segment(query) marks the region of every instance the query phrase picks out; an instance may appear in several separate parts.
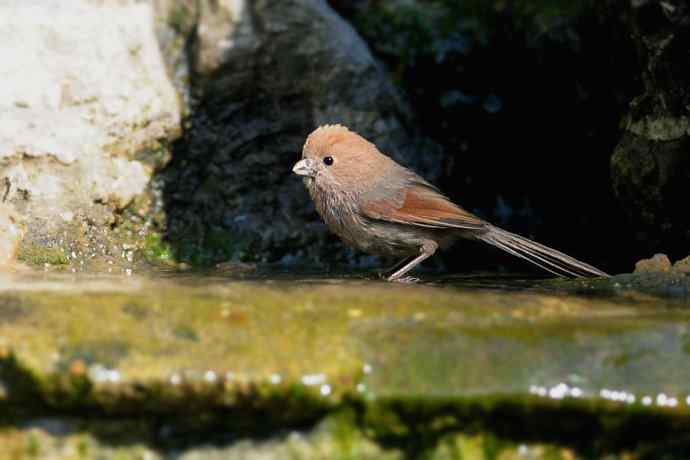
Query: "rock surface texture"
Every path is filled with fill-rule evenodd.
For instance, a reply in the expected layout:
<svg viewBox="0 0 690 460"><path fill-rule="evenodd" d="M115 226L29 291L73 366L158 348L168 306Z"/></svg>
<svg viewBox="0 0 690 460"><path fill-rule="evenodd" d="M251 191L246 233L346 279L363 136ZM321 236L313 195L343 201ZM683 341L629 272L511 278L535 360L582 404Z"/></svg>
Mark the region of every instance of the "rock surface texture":
<svg viewBox="0 0 690 460"><path fill-rule="evenodd" d="M0 180L3 188L2 200L12 204L25 219L27 230L25 245L33 252L37 247L57 249L69 255L70 249L81 253L102 251L85 241L88 227L96 233L106 233L115 218L113 213L122 209L145 190L152 172L145 150L173 137L179 130L180 117L177 96L166 74L154 32L152 7L143 2L106 0L101 2L48 0L43 2L0 1L0 59L3 63L0 79Z"/></svg>
<svg viewBox="0 0 690 460"><path fill-rule="evenodd" d="M630 24L643 66L642 80L645 91L632 101L629 112L623 121L624 132L611 160L613 185L620 202L631 218L641 245L664 250L674 257L681 257L686 254L690 239L690 215L687 211L688 184L690 184L690 80L687 63L687 52L690 41L690 8L685 0L664 2L633 2Z"/></svg>
<svg viewBox="0 0 690 460"><path fill-rule="evenodd" d="M628 460L688 458L690 450L690 257L658 255L637 265L637 272L597 280L531 280L490 277L430 278L428 284L396 285L361 276L303 279L245 261L368 262L353 255L329 235L313 210L301 181L290 173L307 134L321 123L343 123L362 133L395 158L434 181L446 164L446 180L464 180L436 145L419 137L412 111L354 30L322 0L0 0L0 459L316 459ZM668 197L681 190L687 133L687 74L672 64L687 58L685 11L678 2L632 2L662 16L638 21L640 42L649 47L645 92L634 104L613 164L618 194L634 215L638 201L649 228L682 234ZM492 92L480 105L492 117L503 109L504 101ZM53 266L125 275L50 273ZM226 262L200 273L174 259L203 264ZM49 273L17 269L17 260L44 267ZM145 261L166 267L132 274ZM462 55L463 36L449 45ZM455 92L451 96L460 104L467 95ZM517 174L504 164L505 177Z"/></svg>
<svg viewBox="0 0 690 460"><path fill-rule="evenodd" d="M690 356L688 352L690 314L680 298L661 299L638 291L646 282L643 274L551 286L537 283L482 284L480 279L447 281L433 285L402 286L389 283L324 279L269 281L187 275L154 281L142 277L0 274L0 458L50 458L341 459L533 459L538 460L680 458L690 444Z"/></svg>
<svg viewBox="0 0 690 460"><path fill-rule="evenodd" d="M191 28L181 27L188 35L193 93L197 99L184 138L174 146L172 162L162 178L169 230L174 240L187 240L189 252L181 251L182 259L206 249L210 261L234 258L290 262L307 255L310 263L317 263L319 258L348 259L349 252L328 234L315 213L301 182L291 171L308 133L322 123L340 123L348 125L378 144L393 157L426 173L438 170L434 146L419 146L409 125L410 112L364 43L349 25L322 0L285 0L278 2L260 1L201 1L196 12L197 21ZM161 9L174 17L174 9Z"/></svg>
<svg viewBox="0 0 690 460"><path fill-rule="evenodd" d="M0 203L0 269L12 266L16 260L19 245L23 232L22 228L17 215L11 207Z"/></svg>

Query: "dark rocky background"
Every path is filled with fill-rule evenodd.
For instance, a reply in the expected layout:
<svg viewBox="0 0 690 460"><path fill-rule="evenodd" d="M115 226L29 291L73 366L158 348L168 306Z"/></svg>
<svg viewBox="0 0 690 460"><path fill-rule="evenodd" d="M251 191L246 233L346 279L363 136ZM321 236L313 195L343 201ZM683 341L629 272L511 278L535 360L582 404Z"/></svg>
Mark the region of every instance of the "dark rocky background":
<svg viewBox="0 0 690 460"><path fill-rule="evenodd" d="M687 255L690 236L686 199L690 175L689 143L690 15L684 1L539 2L422 0L412 1L330 1L335 13L322 0L249 1L248 12L229 29L213 1L196 4L174 26L186 45L180 51L190 76L190 112L184 136L173 146L172 162L158 177L165 204L165 220L160 223L180 260L201 264L237 260L338 267L372 263L372 259L350 251L325 231L299 180L290 173L306 135L318 124L341 121L376 142L385 151L432 180L461 205L503 227L534 238L612 272L631 271L634 261L661 250L676 259ZM490 269L529 270L525 265L491 249L461 243L434 262L451 270ZM208 36L227 37L232 45L218 50Z"/></svg>

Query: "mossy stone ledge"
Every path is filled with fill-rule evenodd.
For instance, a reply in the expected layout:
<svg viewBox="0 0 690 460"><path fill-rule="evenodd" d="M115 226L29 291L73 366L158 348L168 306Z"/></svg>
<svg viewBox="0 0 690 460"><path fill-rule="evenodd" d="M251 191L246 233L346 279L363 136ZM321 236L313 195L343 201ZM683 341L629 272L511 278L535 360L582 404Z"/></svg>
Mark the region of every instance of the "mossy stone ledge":
<svg viewBox="0 0 690 460"><path fill-rule="evenodd" d="M117 458L143 452L161 459L182 451L191 458L279 458L294 451L297 458L526 458L519 453L530 452L533 458L635 458L643 450L668 449L663 439L686 445L690 419L690 312L675 301L642 296L576 295L543 282L529 289L470 288L456 281L404 287L367 279L242 280L222 275L172 274L161 278L20 274L0 276L0 406L4 415L0 439L14 458L31 458L32 452L77 452L76 458Z"/></svg>

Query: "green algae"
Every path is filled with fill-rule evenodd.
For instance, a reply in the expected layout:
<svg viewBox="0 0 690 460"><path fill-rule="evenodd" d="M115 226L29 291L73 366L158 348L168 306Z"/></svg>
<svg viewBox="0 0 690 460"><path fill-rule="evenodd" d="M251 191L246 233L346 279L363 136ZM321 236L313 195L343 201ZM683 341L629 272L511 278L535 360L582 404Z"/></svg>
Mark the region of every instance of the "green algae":
<svg viewBox="0 0 690 460"><path fill-rule="evenodd" d="M174 262L174 250L168 242L164 241L162 235L155 233L151 233L144 238L144 243L142 251L144 259L149 263L156 265L166 265Z"/></svg>
<svg viewBox="0 0 690 460"><path fill-rule="evenodd" d="M150 145L145 146L137 151L132 155L132 159L148 166L154 171L158 171L164 168L169 163L171 155L171 144L168 140L154 140Z"/></svg>
<svg viewBox="0 0 690 460"><path fill-rule="evenodd" d="M330 433L327 422L308 433L293 432L282 438L263 440L242 439L230 446L202 446L185 450L182 459L232 460L324 460L402 460L411 458L398 449L383 449L360 433L353 439L353 443L343 446L336 434ZM180 458L180 453L159 450L143 444L113 445L103 442L87 433L58 437L37 426L28 433L16 431L0 433L4 447L0 447L0 454L5 454L4 458L23 459L47 457L70 460L96 458L105 460L143 458L154 460ZM578 455L570 449L549 445L532 444L510 445L493 451L493 441L477 436L447 436L438 448L418 458L432 460L515 460L527 458L538 460L574 460L587 458ZM609 455L607 460L630 459L630 456Z"/></svg>
<svg viewBox="0 0 690 460"><path fill-rule="evenodd" d="M191 240L185 236L180 236L171 247L174 260L196 267L207 268L226 261L254 262L258 260L255 252L251 250L254 236L246 233L238 232L231 233L225 230L210 230L203 239Z"/></svg>
<svg viewBox="0 0 690 460"><path fill-rule="evenodd" d="M362 381L379 396L395 391L419 391L429 395L468 395L475 391L526 391L530 385L557 379L561 375L583 373L588 366L603 370L600 384L590 371L589 381L595 391L605 382L616 383L608 372L616 368L637 370L669 356L669 348L681 353L690 331L681 326L688 318L686 311L674 310L659 316L634 306L601 300L592 308L592 299L518 293L509 296L490 292L472 293L422 286L391 286L384 283L316 283L295 286L282 283L246 282L217 283L203 289L174 282L154 288L141 280L136 292L55 293L39 292L13 293L13 298L29 308L22 321L0 324L0 346L11 350L31 372L46 376L70 370L74 363L81 363L87 373L94 365L117 373L118 383L191 379L215 385L227 379L231 389L243 383L298 382L304 378L331 396L353 393L365 366L375 370ZM650 384L639 391L654 391L652 373L636 380ZM596 348L602 350L594 363L589 352Z"/></svg>
<svg viewBox="0 0 690 460"><path fill-rule="evenodd" d="M690 430L690 413L685 402L690 359L686 350L690 330L689 311L647 296L634 299L567 295L541 287L530 292L428 285L408 286L358 280L240 281L219 274L212 276L166 274L157 280L138 277L80 277L67 283L57 274L28 279L0 277L0 318L7 304L5 320L0 320L0 383L9 390L0 402L4 413L19 413L25 416L96 417L98 424L113 417L152 423L161 417L184 449L216 433L236 433L254 441L244 451L239 444L217 450L216 455L267 448L255 439L289 428L307 429L320 420L328 425L330 458L514 458L521 443L534 445L535 458L575 458L584 452L619 453L637 447L624 433L629 432L653 447L652 437L686 439L682 430ZM276 452L299 451L293 458L320 458L309 449L272 440ZM150 446L170 446L143 428L128 444ZM97 434L94 449L102 448ZM646 432L638 427L654 423Z"/></svg>
<svg viewBox="0 0 690 460"><path fill-rule="evenodd" d="M0 428L0 452L3 458L20 459L42 457L78 459L97 458L107 459L134 458L160 459L167 458L219 459L304 460L328 459L343 460L401 460L415 458L434 460L506 460L530 458L536 460L575 460L596 457L579 453L575 449L550 443L529 441L518 443L488 434L472 433L468 434L448 433L440 437L436 446L420 452L405 450L405 446L396 446L381 444L367 433L367 429L359 426L351 411L339 411L326 417L315 425L301 429L295 429L263 439L238 436L231 442L181 445L175 442L171 444L157 434L155 425L131 419L115 420L83 420L61 417L26 420L24 430ZM611 460L638 458L624 453L606 455Z"/></svg>
<svg viewBox="0 0 690 460"><path fill-rule="evenodd" d="M3 297L0 297L0 323L15 323L29 315L30 307L19 298L11 296L7 296Z"/></svg>
<svg viewBox="0 0 690 460"><path fill-rule="evenodd" d="M187 340L198 342L199 340L199 336L197 332L193 329L185 325L181 325L174 329L173 333L176 337Z"/></svg>
<svg viewBox="0 0 690 460"><path fill-rule="evenodd" d="M238 234L231 234L226 231L211 231L202 242L182 238L173 242L166 239L159 233L150 233L144 239L140 252L142 258L148 263L155 266L168 266L173 267L185 264L199 268L207 268L215 265L221 261L255 261L256 259L250 249L252 238L246 235Z"/></svg>
<svg viewBox="0 0 690 460"><path fill-rule="evenodd" d="M605 297L619 296L642 305L656 299L670 299L666 302L667 306L684 306L690 297L690 275L679 270L672 270L668 272L655 271L643 272L616 275L609 278L574 280L556 279L543 282L543 287L552 290L556 289L569 294Z"/></svg>
<svg viewBox="0 0 690 460"><path fill-rule="evenodd" d="M43 246L37 244L23 243L20 247L18 258L19 261L35 266L41 266L45 264L49 264L55 266L60 266L69 264L69 259L62 248Z"/></svg>
<svg viewBox="0 0 690 460"><path fill-rule="evenodd" d="M202 402L205 398L212 405L234 397L234 392L291 394L299 399L314 394L327 400L350 390L353 381L361 370L361 363L347 348L347 323L334 314L329 321L319 320L317 328L314 310L306 303L291 312L287 306L291 301L278 290L265 289L262 296L249 296L250 286L228 287L222 296L212 296L200 291L191 296L181 296L173 288L150 296L143 304L139 295L133 315L132 296L120 293L83 295L39 293L20 295L22 301L31 306L33 313L26 328L17 323L0 328L0 346L12 351L31 375L35 375L47 391L68 392L75 388L72 379L63 380L63 374L89 375L95 384L83 403L101 404L114 409L173 399L187 391L194 391ZM150 389L143 395L131 392L131 385L142 384ZM294 384L305 378L307 382L304 390ZM121 393L111 391L113 386L122 389ZM37 334L43 328L47 334Z"/></svg>
<svg viewBox="0 0 690 460"><path fill-rule="evenodd" d="M112 338L114 339L100 339L65 345L58 348L58 352L60 359L56 365L57 369L61 371L68 371L71 364L78 361L88 365L99 364L108 368L113 368L122 360L126 358L130 351L130 345L122 339Z"/></svg>

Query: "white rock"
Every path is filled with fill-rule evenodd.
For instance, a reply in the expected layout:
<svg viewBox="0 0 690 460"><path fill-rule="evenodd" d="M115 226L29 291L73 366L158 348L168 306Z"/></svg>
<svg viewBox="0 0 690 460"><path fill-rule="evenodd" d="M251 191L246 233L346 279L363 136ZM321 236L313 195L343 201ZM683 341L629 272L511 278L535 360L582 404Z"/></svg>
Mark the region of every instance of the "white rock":
<svg viewBox="0 0 690 460"><path fill-rule="evenodd" d="M152 5L132 0L103 0L96 2L85 0L0 0L0 165L0 181L6 178L10 184L8 199L20 205L29 220L45 219L49 222L60 215L90 206L95 202L108 202L114 207L122 207L143 191L149 179L150 171L129 156L158 139L172 137L179 131L180 110L176 93L167 75L154 33Z"/></svg>
<svg viewBox="0 0 690 460"><path fill-rule="evenodd" d="M22 236L22 230L19 224L16 212L10 207L4 204L0 203L0 267L11 265L15 260L19 243Z"/></svg>

